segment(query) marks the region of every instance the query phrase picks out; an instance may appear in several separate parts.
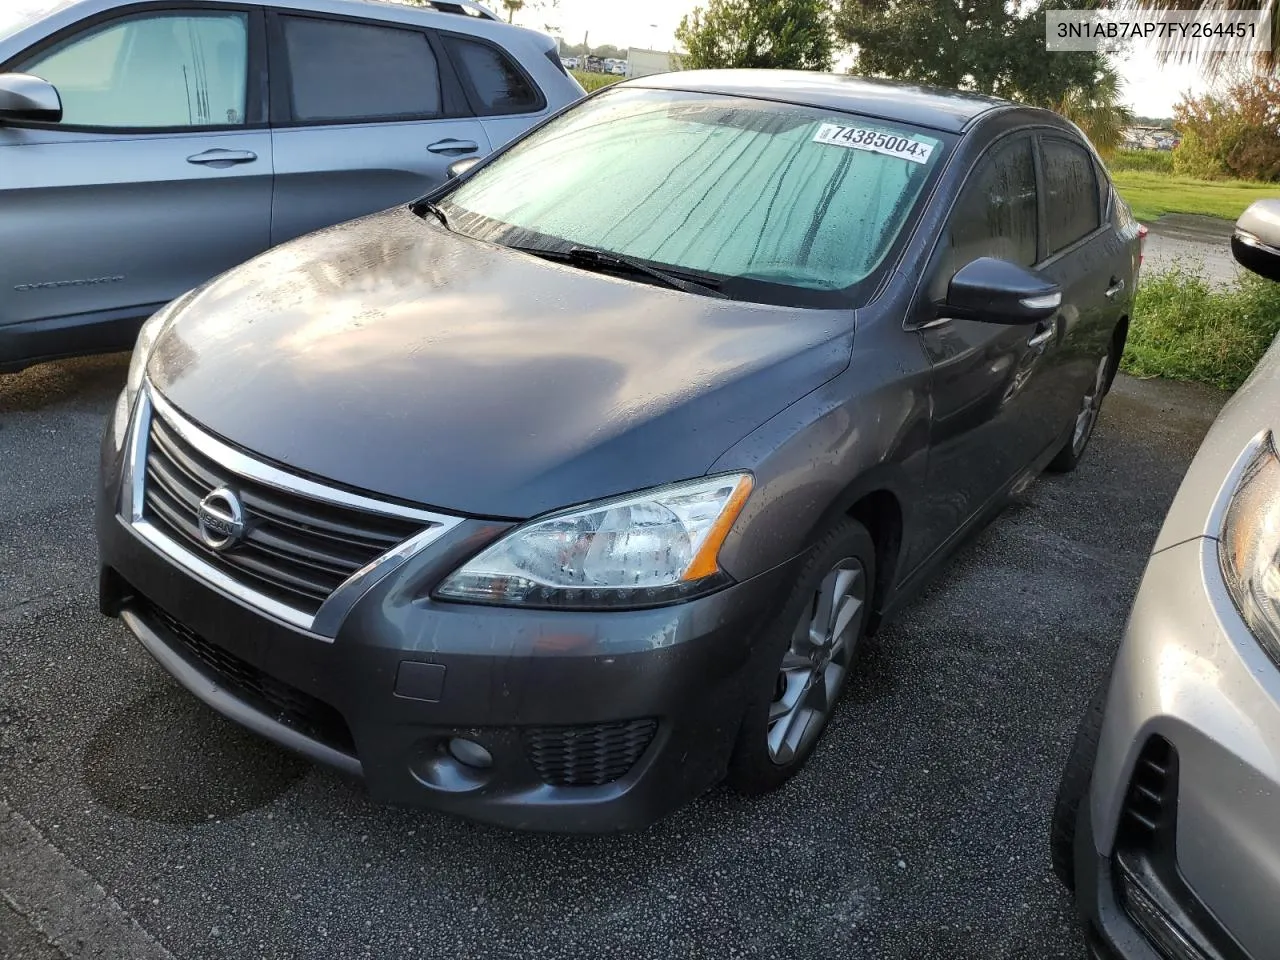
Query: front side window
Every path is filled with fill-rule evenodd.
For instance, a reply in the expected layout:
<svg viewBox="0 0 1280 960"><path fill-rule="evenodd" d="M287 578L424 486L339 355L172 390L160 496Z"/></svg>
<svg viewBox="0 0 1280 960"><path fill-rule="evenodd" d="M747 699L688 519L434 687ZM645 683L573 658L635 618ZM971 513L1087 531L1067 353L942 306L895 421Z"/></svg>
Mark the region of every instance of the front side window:
<svg viewBox="0 0 1280 960"><path fill-rule="evenodd" d="M1019 136L993 147L979 162L978 167L968 179L954 208L948 228L950 261L947 279L965 265L982 257L993 257L1029 267L1037 262L1037 194L1032 142L1028 136Z"/></svg>
<svg viewBox="0 0 1280 960"><path fill-rule="evenodd" d="M1089 153L1080 145L1062 139L1044 139L1041 144L1044 166L1049 252L1054 254L1100 227L1100 200L1099 187L1093 163Z"/></svg>
<svg viewBox="0 0 1280 960"><path fill-rule="evenodd" d="M242 125L245 121L248 50L248 25L245 13L190 13L132 17L100 26L40 54L16 68L54 84L63 103L62 124L112 128L169 128Z"/></svg>
<svg viewBox="0 0 1280 960"><path fill-rule="evenodd" d="M527 112L538 108L539 96L516 65L501 50L484 43L453 37L448 41L456 59L487 113L498 114Z"/></svg>
<svg viewBox="0 0 1280 960"><path fill-rule="evenodd" d="M420 31L349 22L287 16L282 21L289 68L289 87L294 121L365 121L406 117L430 117L441 112L441 91L436 60L426 35Z"/></svg>
<svg viewBox="0 0 1280 960"><path fill-rule="evenodd" d="M720 278L727 295L776 302L844 306L860 295L850 289L864 283L868 290L915 210L946 149L943 134L829 110L700 93L621 88L591 99L539 130L460 185L441 202L460 232L513 246L588 247Z"/></svg>

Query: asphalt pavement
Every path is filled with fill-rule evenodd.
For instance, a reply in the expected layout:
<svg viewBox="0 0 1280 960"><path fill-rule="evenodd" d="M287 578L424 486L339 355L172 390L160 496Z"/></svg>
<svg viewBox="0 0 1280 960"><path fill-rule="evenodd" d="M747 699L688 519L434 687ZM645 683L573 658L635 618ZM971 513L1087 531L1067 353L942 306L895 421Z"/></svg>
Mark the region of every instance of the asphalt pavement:
<svg viewBox="0 0 1280 960"><path fill-rule="evenodd" d="M356 785L258 740L206 710L166 677L119 624L97 614L92 507L100 429L127 371L125 357L47 364L0 380L0 955L28 960L59 958L675 958L1084 958L1070 902L1050 874L1046 846L1049 811L1059 770L1085 705L1107 668L1150 547L1188 461L1225 397L1203 388L1121 377L1107 402L1093 447L1075 475L1042 477L964 549L932 587L874 642L807 770L776 794L749 800L720 787L644 833L606 838L513 834L427 812L374 806Z"/></svg>
<svg viewBox="0 0 1280 960"><path fill-rule="evenodd" d="M1230 249L1230 238L1234 228L1234 221L1205 216L1178 214L1168 214L1146 224L1150 232L1145 242L1143 273L1161 272L1177 266L1203 275L1212 284L1219 286L1227 285L1244 274L1244 270L1235 262Z"/></svg>

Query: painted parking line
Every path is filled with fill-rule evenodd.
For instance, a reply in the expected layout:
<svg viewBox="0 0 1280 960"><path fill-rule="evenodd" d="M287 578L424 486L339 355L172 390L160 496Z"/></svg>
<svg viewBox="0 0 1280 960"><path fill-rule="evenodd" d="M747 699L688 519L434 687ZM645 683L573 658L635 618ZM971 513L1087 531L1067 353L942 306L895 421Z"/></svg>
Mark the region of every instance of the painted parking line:
<svg viewBox="0 0 1280 960"><path fill-rule="evenodd" d="M47 841L27 820L0 800L0 897L67 957L93 956L97 960L173 960L173 956L135 922L106 890Z"/></svg>

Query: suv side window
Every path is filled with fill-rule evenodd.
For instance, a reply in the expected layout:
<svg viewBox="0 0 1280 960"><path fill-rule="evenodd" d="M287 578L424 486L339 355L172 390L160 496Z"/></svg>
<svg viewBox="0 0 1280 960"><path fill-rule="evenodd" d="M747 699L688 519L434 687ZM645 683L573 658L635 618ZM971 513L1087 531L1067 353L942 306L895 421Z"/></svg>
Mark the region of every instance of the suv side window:
<svg viewBox="0 0 1280 960"><path fill-rule="evenodd" d="M512 60L501 50L489 44L456 36L450 36L446 39L454 60L483 108L482 112L490 115L519 113L536 111L541 106L539 94Z"/></svg>
<svg viewBox="0 0 1280 960"><path fill-rule="evenodd" d="M1091 155L1081 146L1063 139L1044 138L1041 142L1045 182L1049 255L1056 253L1100 227L1100 194L1098 182Z"/></svg>
<svg viewBox="0 0 1280 960"><path fill-rule="evenodd" d="M171 128L244 125L248 58L248 15L242 12L197 12L127 17L96 27L34 57L14 69L41 77L56 86L63 104L62 124L109 128Z"/></svg>
<svg viewBox="0 0 1280 960"><path fill-rule="evenodd" d="M945 284L963 266L981 257L995 257L1028 267L1037 262L1038 221L1036 176L1031 137L1023 135L1012 137L998 144L980 160L978 168L970 175L952 212L947 232L949 260L940 280Z"/></svg>
<svg viewBox="0 0 1280 960"><path fill-rule="evenodd" d="M441 87L437 62L426 34L417 30L344 21L291 16L280 17L289 69L288 86L293 121L307 122L348 122L440 116L441 110Z"/></svg>

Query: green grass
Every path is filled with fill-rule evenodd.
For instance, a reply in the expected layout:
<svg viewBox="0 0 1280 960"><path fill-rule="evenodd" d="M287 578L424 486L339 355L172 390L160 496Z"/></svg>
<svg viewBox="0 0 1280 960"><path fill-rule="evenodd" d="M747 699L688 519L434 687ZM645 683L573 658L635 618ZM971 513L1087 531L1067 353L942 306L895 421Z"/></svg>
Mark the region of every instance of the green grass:
<svg viewBox="0 0 1280 960"><path fill-rule="evenodd" d="M1113 180L1122 197L1128 202L1139 221L1150 222L1167 213L1196 214L1236 220L1253 200L1269 197L1280 197L1280 184L1257 183L1237 180L1207 181L1156 172L1113 169Z"/></svg>
<svg viewBox="0 0 1280 960"><path fill-rule="evenodd" d="M1280 285L1248 273L1229 287L1211 286L1203 276L1179 266L1169 271L1142 277L1121 368L1137 376L1158 376L1180 380L1195 381L1231 390L1241 386L1280 328Z"/></svg>
<svg viewBox="0 0 1280 960"><path fill-rule="evenodd" d="M1122 149L1115 152L1106 163L1113 174L1118 171L1144 171L1171 174L1173 170L1173 152L1158 150L1126 150Z"/></svg>
<svg viewBox="0 0 1280 960"><path fill-rule="evenodd" d="M621 81L626 78L618 75L603 74L577 70L569 71L578 81L588 93L605 86Z"/></svg>

